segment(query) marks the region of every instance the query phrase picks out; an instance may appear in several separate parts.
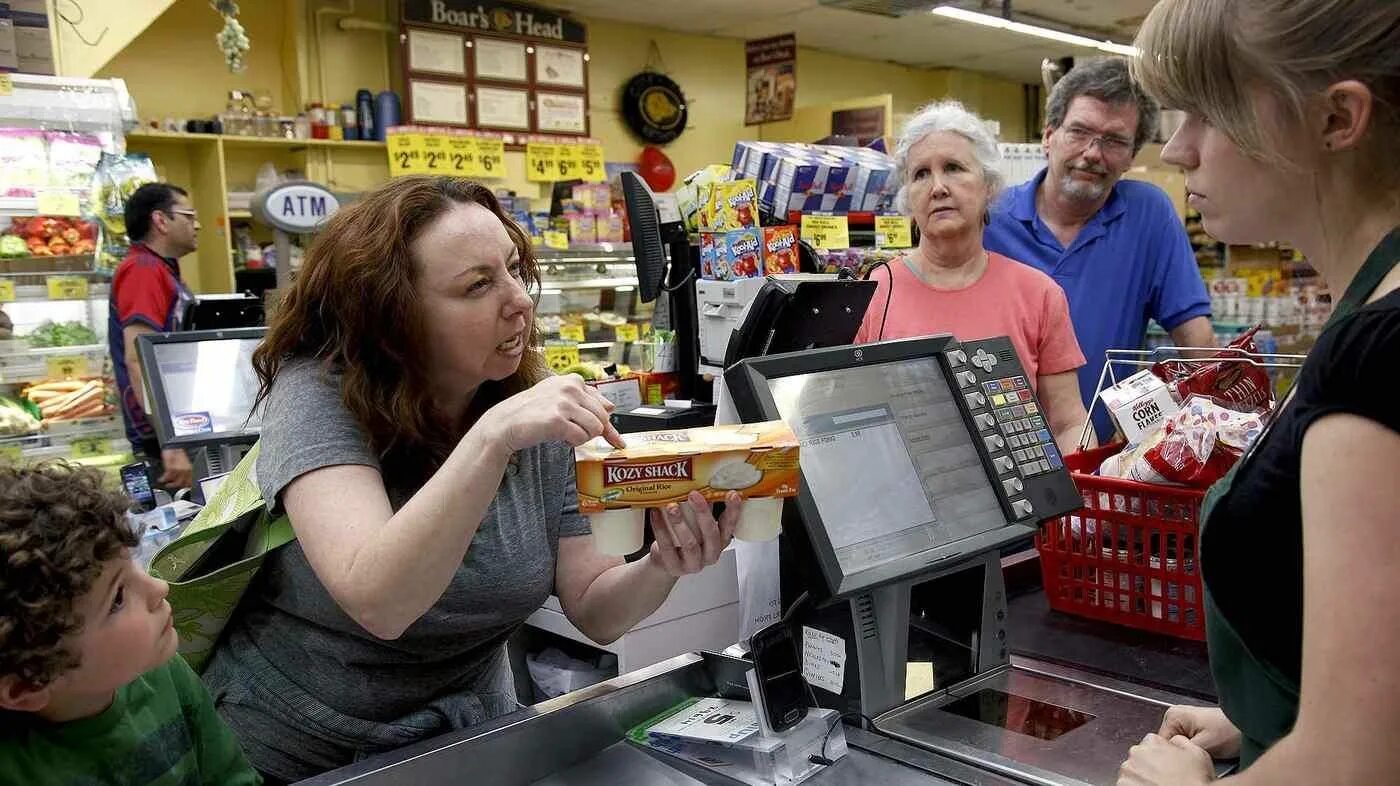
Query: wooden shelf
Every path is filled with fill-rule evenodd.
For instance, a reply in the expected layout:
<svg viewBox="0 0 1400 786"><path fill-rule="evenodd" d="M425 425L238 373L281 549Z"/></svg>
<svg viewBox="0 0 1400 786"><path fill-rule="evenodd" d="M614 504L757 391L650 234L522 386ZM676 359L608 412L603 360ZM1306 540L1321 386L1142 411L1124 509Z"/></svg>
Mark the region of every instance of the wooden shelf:
<svg viewBox="0 0 1400 786"><path fill-rule="evenodd" d="M222 141L224 145L231 147L279 147L287 149L306 148L305 147L374 150L383 150L386 143L378 141L311 139L290 139L279 137L257 137L158 131L135 131L127 135L128 141L166 143L194 143Z"/></svg>

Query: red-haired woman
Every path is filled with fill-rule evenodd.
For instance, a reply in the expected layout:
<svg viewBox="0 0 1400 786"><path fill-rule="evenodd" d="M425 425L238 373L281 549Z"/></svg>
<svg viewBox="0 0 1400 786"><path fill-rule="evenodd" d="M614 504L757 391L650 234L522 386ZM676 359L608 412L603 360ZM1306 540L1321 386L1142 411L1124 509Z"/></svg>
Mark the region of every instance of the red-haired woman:
<svg viewBox="0 0 1400 786"><path fill-rule="evenodd" d="M257 475L265 499L289 516L298 541L270 556L204 675L221 714L237 734L254 766L272 780L295 780L433 735L478 723L517 708L503 642L553 591L573 624L600 643L615 639L661 605L678 577L714 563L732 535L741 504L734 494L718 522L696 494L694 524L674 505L651 516L656 543L643 560L627 564L594 551L587 520L577 513L572 446L600 436L621 444L608 419L610 404L575 376L551 377L538 353L531 289L539 282L530 243L485 187L457 178L412 177L393 180L337 214L319 235L254 360L266 405Z"/></svg>

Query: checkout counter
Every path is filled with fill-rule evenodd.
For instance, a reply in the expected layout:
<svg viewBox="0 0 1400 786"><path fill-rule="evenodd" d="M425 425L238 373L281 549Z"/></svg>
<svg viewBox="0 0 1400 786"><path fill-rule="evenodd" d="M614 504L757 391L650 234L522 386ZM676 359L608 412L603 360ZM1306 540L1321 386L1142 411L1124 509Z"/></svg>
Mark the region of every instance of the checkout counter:
<svg viewBox="0 0 1400 786"><path fill-rule="evenodd" d="M1079 507L1079 496L1050 439L1015 353L1006 338L964 343L943 336L779 354L742 361L726 371L725 382L743 421L786 420L802 442L803 489L784 506L783 579L801 592L784 596L784 619L800 642L808 635L841 641L811 698L847 717L847 754L803 782L815 784L1028 784L1060 786L1113 783L1128 748L1157 727L1167 705L1190 702L1188 696L1010 653L1009 608L1000 555L1003 545L1024 540L1039 520ZM735 782L713 770L634 746L623 738L629 729L693 696L748 698L747 661L712 653L689 653L529 708L493 722L378 756L304 782L315 786L415 784L727 784Z"/></svg>

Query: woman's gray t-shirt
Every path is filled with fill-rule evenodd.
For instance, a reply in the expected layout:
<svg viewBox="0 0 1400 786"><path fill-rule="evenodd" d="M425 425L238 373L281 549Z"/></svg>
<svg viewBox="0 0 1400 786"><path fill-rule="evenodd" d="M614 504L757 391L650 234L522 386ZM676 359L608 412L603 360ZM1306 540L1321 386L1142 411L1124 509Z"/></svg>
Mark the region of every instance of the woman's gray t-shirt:
<svg viewBox="0 0 1400 786"><path fill-rule="evenodd" d="M471 691L482 671L496 661L505 640L552 593L559 537L588 534L588 520L578 513L573 453L567 445L555 442L521 451L506 474L460 566L439 601L396 640L381 640L364 630L339 607L313 572L299 543L294 542L269 556L241 605L224 646L257 648L257 661L269 664L321 705L354 718L384 723L410 715L444 695ZM293 361L280 370L268 400L263 424L256 478L265 500L280 507L280 493L298 476L325 466L352 464L379 467L362 430L342 404L338 378L310 361ZM387 489L395 511L411 497L416 488Z"/></svg>

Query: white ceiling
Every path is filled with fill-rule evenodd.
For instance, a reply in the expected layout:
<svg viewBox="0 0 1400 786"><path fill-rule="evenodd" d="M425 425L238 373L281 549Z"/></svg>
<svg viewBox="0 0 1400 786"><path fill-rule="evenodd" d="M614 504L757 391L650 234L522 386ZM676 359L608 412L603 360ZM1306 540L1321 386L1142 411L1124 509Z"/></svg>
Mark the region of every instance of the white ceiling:
<svg viewBox="0 0 1400 786"><path fill-rule="evenodd" d="M924 67L953 67L989 73L1019 82L1040 83L1040 63L1045 57L1088 56L1102 52L920 13L894 18L823 6L814 0L545 0L549 5L577 16L624 21L681 32L748 39L795 32L799 45L846 55ZM1035 23L1043 21L1057 27L1101 39L1130 42L1133 32L1156 0L1013 0L1014 18ZM959 2L961 6L977 8L977 2ZM988 12L999 13L999 1Z"/></svg>

